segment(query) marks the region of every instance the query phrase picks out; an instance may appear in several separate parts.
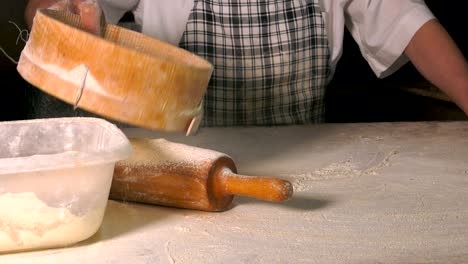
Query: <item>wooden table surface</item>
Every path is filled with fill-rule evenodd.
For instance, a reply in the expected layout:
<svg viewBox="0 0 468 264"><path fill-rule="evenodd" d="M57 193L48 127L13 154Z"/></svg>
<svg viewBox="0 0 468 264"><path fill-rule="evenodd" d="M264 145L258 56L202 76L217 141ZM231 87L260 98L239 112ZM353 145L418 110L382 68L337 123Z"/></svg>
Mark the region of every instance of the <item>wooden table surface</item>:
<svg viewBox="0 0 468 264"><path fill-rule="evenodd" d="M221 214L110 201L101 228L95 236L73 247L7 255L0 255L0 263L243 263L459 263L468 261L468 122L333 124L271 128L204 128L195 136L171 135L138 129L124 130L129 137L164 137L170 140L221 151L235 159L239 173L280 177L291 180L296 192L290 201L280 204L269 203L241 197L235 199L233 208Z"/></svg>

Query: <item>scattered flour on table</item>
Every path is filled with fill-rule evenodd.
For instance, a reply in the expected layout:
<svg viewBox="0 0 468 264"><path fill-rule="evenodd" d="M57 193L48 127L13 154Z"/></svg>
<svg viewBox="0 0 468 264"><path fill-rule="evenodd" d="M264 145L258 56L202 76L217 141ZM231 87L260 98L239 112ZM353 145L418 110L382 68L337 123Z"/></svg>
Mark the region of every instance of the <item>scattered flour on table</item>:
<svg viewBox="0 0 468 264"><path fill-rule="evenodd" d="M311 186L309 181L313 181L335 179L340 179L368 175L377 175L379 170L383 168L391 165L391 159L400 152L396 150L393 150L381 158L370 163L372 164L363 167L359 162L354 162L350 159L345 161L338 162L329 164L329 165L320 169L310 172L292 175L292 181L295 191L306 191Z"/></svg>
<svg viewBox="0 0 468 264"><path fill-rule="evenodd" d="M0 252L5 252L39 248L43 248L69 245L80 241L87 238L96 232L102 220L104 211L100 208L95 208L80 216L72 214L68 208L60 208L50 207L42 201L32 192L26 192L22 193L7 193L0 195Z"/></svg>

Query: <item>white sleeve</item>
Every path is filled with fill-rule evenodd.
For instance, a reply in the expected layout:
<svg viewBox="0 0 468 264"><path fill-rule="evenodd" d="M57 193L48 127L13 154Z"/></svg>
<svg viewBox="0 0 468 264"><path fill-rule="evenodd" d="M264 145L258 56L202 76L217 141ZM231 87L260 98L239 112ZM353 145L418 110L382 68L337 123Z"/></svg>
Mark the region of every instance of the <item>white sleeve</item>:
<svg viewBox="0 0 468 264"><path fill-rule="evenodd" d="M108 23L115 24L117 24L126 12L135 9L137 5L138 5L140 0L98 0L98 2L103 11L103 12Z"/></svg>
<svg viewBox="0 0 468 264"><path fill-rule="evenodd" d="M359 46L362 54L376 75L381 78L388 76L397 70L409 60L404 54L405 49L414 35L422 25L435 17L425 4L423 0L351 0L345 9L346 19L346 26Z"/></svg>
<svg viewBox="0 0 468 264"><path fill-rule="evenodd" d="M169 1L153 0L141 0L142 4L142 8L136 8L143 11L137 12L136 19L141 19L142 23L142 33L177 46L185 30L190 13L194 5L194 0L173 0Z"/></svg>

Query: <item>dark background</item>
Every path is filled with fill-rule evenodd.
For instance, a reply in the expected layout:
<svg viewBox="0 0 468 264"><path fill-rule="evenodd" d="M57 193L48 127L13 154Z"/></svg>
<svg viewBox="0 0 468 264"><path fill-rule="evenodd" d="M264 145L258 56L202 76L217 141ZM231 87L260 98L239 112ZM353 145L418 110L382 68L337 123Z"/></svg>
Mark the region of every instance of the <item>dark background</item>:
<svg viewBox="0 0 468 264"><path fill-rule="evenodd" d="M16 65L14 64L1 53L0 54L0 72L2 77L0 83L1 90L0 99L0 120L12 120L24 118L27 110L27 104L25 92L28 85L23 80L16 70ZM0 45L9 55L17 60L18 59L23 46L22 41L16 46L16 40L19 33L15 26L8 22L12 21L22 28L26 28L23 19L24 5L25 7L26 0L8 0L0 2Z"/></svg>
<svg viewBox="0 0 468 264"><path fill-rule="evenodd" d="M420 76L411 64L408 64L396 73L386 79L377 79L361 55L357 46L348 32L344 41L344 54L337 67L336 74L327 93L327 122L368 122L391 121L462 120L468 119L453 103L440 99L440 93ZM0 121L26 119L29 103L28 94L33 88L23 80L16 70L16 65L0 53L1 86L0 105ZM467 58L468 50L466 25L468 25L468 4L464 1L451 1L429 0L426 3L439 20L449 32ZM19 31L8 21L13 21L22 28L26 27L23 20L23 13L26 0L17 0L13 1L3 1L0 5L0 46L14 58L18 60L23 44L20 40L17 46L16 41ZM427 90L432 91L428 95Z"/></svg>

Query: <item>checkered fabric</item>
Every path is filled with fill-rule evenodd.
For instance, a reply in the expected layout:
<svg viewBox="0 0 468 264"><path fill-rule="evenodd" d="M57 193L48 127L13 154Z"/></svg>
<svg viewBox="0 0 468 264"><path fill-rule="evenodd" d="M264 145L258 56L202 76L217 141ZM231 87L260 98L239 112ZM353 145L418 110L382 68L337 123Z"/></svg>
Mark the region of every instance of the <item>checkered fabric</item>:
<svg viewBox="0 0 468 264"><path fill-rule="evenodd" d="M202 125L207 126L273 125L317 123L323 121L324 107L323 102L324 92L330 72L328 43L324 23L317 0L295 0L291 1L261 0L211 0L196 1L179 46L209 60L215 67L204 101L204 117Z"/></svg>

